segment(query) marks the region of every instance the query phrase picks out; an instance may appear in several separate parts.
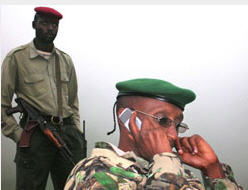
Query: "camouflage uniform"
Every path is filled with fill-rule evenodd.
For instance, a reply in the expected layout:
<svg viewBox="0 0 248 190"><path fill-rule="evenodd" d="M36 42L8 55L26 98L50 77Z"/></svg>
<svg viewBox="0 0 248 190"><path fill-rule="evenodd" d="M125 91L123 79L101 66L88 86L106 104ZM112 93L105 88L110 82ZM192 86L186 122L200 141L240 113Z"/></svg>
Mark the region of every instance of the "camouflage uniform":
<svg viewBox="0 0 248 190"><path fill-rule="evenodd" d="M222 165L226 176L224 179L211 179L204 176L203 177L205 187L201 183L189 170L184 169L182 164L178 156L172 153L164 153L155 155L152 162L150 163L140 157L136 156L133 152L124 152L113 145L99 141L94 148L90 157L79 162L74 168L68 178L64 190L91 190L99 189L116 190L120 189L123 190L146 189L158 190L165 189L192 190L213 189L229 189L242 190L243 188L238 185L235 181L230 167L224 164Z"/></svg>

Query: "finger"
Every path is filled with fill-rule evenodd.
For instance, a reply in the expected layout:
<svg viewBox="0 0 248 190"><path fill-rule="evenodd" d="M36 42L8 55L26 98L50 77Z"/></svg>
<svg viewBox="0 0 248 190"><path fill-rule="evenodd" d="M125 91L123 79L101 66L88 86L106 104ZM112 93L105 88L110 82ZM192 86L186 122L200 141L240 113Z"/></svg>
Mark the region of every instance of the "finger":
<svg viewBox="0 0 248 190"><path fill-rule="evenodd" d="M198 152L197 143L196 142L196 138L190 138L189 140L190 146L191 144L193 154L197 154Z"/></svg>
<svg viewBox="0 0 248 190"><path fill-rule="evenodd" d="M201 159L199 159L190 153L185 153L185 152L182 154L178 156L181 158L181 159L183 163L191 166L197 168L201 165Z"/></svg>
<svg viewBox="0 0 248 190"><path fill-rule="evenodd" d="M129 128L131 132L131 133L134 137L136 141L138 138L139 130L136 124L136 120L135 119L137 115L137 113L135 112L133 112L129 121Z"/></svg>
<svg viewBox="0 0 248 190"><path fill-rule="evenodd" d="M180 142L182 147L185 149L187 149L187 153L188 152L192 153L193 151L193 150L188 140L190 138L186 137L182 137L184 138L180 138Z"/></svg>
<svg viewBox="0 0 248 190"><path fill-rule="evenodd" d="M180 142L179 138L177 138L177 140L175 142L175 147L177 151L179 154L183 154L183 150L181 145Z"/></svg>
<svg viewBox="0 0 248 190"><path fill-rule="evenodd" d="M144 132L144 130L148 131L149 130L153 130L155 128L159 128L156 126L156 122L154 122L152 123L149 117L145 117L147 118L143 118L141 122L142 122L141 126L141 130L143 130ZM138 115L137 117L139 118ZM137 112L136 113L137 115Z"/></svg>

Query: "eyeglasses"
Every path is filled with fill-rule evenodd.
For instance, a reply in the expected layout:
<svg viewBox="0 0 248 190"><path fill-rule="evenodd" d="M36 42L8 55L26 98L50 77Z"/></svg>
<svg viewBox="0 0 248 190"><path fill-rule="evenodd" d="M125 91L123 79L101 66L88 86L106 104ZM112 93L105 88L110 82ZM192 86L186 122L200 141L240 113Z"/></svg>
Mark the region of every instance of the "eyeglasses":
<svg viewBox="0 0 248 190"><path fill-rule="evenodd" d="M160 117L149 114L142 111L137 110L133 110L139 113L143 114L147 116L149 116L155 119L160 125L165 127L168 128L174 123L175 126L178 133L183 133L190 128L186 125L188 124L177 122L178 121L174 121L166 117Z"/></svg>

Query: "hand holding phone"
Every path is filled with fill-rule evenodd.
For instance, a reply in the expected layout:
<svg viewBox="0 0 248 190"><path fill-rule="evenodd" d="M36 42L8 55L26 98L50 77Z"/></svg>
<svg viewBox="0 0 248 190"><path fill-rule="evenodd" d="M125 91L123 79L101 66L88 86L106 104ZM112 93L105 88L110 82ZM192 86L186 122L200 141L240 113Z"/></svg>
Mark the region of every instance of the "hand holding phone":
<svg viewBox="0 0 248 190"><path fill-rule="evenodd" d="M131 131L129 128L129 122L133 121L132 122L132 128L135 122L137 126L139 131L136 130L132 131L131 135L133 136L135 143L135 147L138 151L140 155L148 160L152 160L153 156L156 154L164 152L172 152L170 143L166 133L164 132L164 128L160 127L156 127L153 125L158 125L158 123L154 122L153 123L148 120L144 121L142 131L141 130L141 121L136 115L135 120L136 121L130 120L133 113L134 114L132 110L128 108L126 108L120 113L119 118L123 123L128 130Z"/></svg>
<svg viewBox="0 0 248 190"><path fill-rule="evenodd" d="M119 117L122 122L128 130L130 133L129 125L129 121L131 117L133 111L131 109L127 108L125 108L121 113ZM141 124L142 124L141 120L137 117L136 118L136 124L139 130L141 129Z"/></svg>

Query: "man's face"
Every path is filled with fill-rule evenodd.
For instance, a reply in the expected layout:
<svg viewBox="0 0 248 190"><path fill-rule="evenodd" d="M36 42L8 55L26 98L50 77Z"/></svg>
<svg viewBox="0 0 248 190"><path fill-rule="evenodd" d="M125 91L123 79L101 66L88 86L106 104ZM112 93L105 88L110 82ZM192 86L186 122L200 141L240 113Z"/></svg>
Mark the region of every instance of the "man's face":
<svg viewBox="0 0 248 190"><path fill-rule="evenodd" d="M158 128L156 127L162 128L166 135L172 148L174 147L175 143L175 142L178 138L178 134L177 132L176 125L181 123L183 119L183 114L181 109L174 105L169 103L154 99L150 98L141 98L142 101L136 105L135 104L135 109L142 111L159 118L165 118L165 121L171 121L169 122L160 122L152 117L145 115L141 113L137 113L137 116L143 121L148 119L150 124L149 128Z"/></svg>
<svg viewBox="0 0 248 190"><path fill-rule="evenodd" d="M36 31L36 38L40 40L41 42L46 43L48 44L53 42L57 34L58 30L59 21L57 18L49 16L39 16L35 22L34 20L33 27Z"/></svg>

